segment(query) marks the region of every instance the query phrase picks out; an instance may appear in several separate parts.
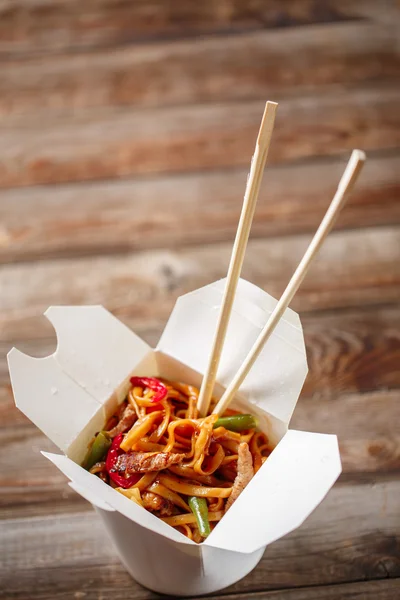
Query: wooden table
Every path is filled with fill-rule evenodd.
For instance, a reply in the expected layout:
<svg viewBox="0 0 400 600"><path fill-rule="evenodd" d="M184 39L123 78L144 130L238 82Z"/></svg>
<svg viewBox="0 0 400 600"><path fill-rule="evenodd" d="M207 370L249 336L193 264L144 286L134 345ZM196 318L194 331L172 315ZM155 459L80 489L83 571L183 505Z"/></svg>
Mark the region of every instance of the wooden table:
<svg viewBox="0 0 400 600"><path fill-rule="evenodd" d="M327 206L351 148L362 147L369 160L357 188L292 306L302 314L311 370L291 425L296 428L339 434L344 473L327 498L301 528L270 546L255 571L217 597L234 600L275 598L293 600L357 599L392 600L400 598L400 261L400 157L399 18L394 2L355 1L203 0L178 1L48 0L1 0L0 5L0 187L0 327L1 545L1 599L45 600L84 599L142 600L157 597L132 581L119 562L90 506L68 488L64 477L38 453L54 446L14 408L5 359L6 352L14 345L35 356L45 356L55 348L55 333L42 315L48 304L103 304L148 341L155 344L177 296L225 275L263 104L267 98L281 102L268 165L242 275L276 296L282 291Z"/></svg>

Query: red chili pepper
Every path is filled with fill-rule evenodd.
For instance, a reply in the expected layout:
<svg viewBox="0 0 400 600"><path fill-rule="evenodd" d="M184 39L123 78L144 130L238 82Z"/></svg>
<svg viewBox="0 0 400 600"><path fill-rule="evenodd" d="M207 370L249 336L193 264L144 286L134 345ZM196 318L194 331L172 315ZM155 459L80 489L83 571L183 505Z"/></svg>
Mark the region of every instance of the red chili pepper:
<svg viewBox="0 0 400 600"><path fill-rule="evenodd" d="M108 451L106 459L106 469L111 479L120 487L126 489L131 487L140 479L140 475L134 474L127 478L119 474L115 467L117 461L119 456L125 452L120 449L120 445L123 439L123 434L121 433L115 437L109 450Z"/></svg>
<svg viewBox="0 0 400 600"><path fill-rule="evenodd" d="M142 377L133 377L129 380L133 386L139 386L150 389L155 392L156 392L152 398L150 402L157 403L164 399L167 395L168 391L165 385L156 378Z"/></svg>

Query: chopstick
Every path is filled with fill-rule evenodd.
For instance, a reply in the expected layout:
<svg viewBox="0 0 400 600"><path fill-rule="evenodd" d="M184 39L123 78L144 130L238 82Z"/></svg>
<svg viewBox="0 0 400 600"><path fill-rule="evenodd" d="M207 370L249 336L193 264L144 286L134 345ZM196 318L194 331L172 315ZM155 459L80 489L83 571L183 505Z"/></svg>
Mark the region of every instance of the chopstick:
<svg viewBox="0 0 400 600"><path fill-rule="evenodd" d="M313 260L333 226L345 202L346 198L354 185L366 159L364 152L354 149L340 181L335 195L323 219L296 270L267 322L238 372L213 410L214 414L221 414L225 411L254 364L263 348L275 329L284 312L289 305L308 271Z"/></svg>
<svg viewBox="0 0 400 600"><path fill-rule="evenodd" d="M259 131L249 174L240 218L231 257L223 297L212 347L207 367L202 382L197 406L201 416L207 415L216 379L218 369L238 282L240 275L256 205L263 173L269 149L275 118L277 103L268 101L266 104Z"/></svg>

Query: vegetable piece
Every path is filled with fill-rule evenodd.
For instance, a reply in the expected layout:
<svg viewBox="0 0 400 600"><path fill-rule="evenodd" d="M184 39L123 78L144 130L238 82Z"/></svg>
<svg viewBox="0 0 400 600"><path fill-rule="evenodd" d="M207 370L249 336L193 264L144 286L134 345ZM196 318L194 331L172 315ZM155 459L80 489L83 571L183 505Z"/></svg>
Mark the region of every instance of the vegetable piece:
<svg viewBox="0 0 400 600"><path fill-rule="evenodd" d="M161 518L161 520L170 525L174 527L179 526L185 524L192 524L197 523L195 515L192 513L187 513L185 514L175 515L173 516ZM208 513L209 521L211 522L220 521L224 515L224 511L220 511L212 512L211 511Z"/></svg>
<svg viewBox="0 0 400 600"><path fill-rule="evenodd" d="M149 389L155 392L154 396L150 399L152 403L157 403L164 399L167 395L168 391L166 386L162 382L155 378L143 377L131 377L130 381L133 387L138 386Z"/></svg>
<svg viewBox="0 0 400 600"><path fill-rule="evenodd" d="M95 464L102 461L111 445L112 441L106 432L100 431L95 438L93 443L89 449L84 460L82 465L86 470L90 470Z"/></svg>
<svg viewBox="0 0 400 600"><path fill-rule="evenodd" d="M208 508L207 501L203 498L199 498L194 496L190 496L188 500L189 507L195 516L196 520L200 533L203 537L207 537L211 532L208 514Z"/></svg>
<svg viewBox="0 0 400 600"><path fill-rule="evenodd" d="M140 474L134 474L127 478L119 474L115 466L119 456L124 453L120 446L123 439L123 434L121 433L115 437L107 454L106 463L106 469L109 476L112 481L120 487L124 489L132 487L140 478Z"/></svg>
<svg viewBox="0 0 400 600"><path fill-rule="evenodd" d="M258 427L257 419L253 415L249 414L239 414L237 415L228 416L219 418L214 425L214 429L221 426L230 431L239 432L250 429Z"/></svg>

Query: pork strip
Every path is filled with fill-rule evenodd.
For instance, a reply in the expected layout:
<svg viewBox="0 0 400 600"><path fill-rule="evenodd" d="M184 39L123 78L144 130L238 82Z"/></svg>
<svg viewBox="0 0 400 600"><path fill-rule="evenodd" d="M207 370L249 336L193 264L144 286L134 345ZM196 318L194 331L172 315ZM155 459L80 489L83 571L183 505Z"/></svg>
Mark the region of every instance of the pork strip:
<svg viewBox="0 0 400 600"><path fill-rule="evenodd" d="M252 456L247 443L243 442L239 444L238 453L237 474L233 484L232 491L226 503L225 512L229 509L247 485L254 475L253 463Z"/></svg>
<svg viewBox="0 0 400 600"><path fill-rule="evenodd" d="M128 404L125 409L119 422L115 427L108 432L108 435L113 438L122 433L123 433L132 427L137 418L136 412L132 406Z"/></svg>
<svg viewBox="0 0 400 600"><path fill-rule="evenodd" d="M173 503L167 499L164 498L155 493L146 491L141 496L143 504L146 509L151 512L157 513L158 516L163 517L171 516L174 508Z"/></svg>
<svg viewBox="0 0 400 600"><path fill-rule="evenodd" d="M171 465L181 463L185 456L183 453L159 452L150 453L146 452L131 452L121 455L118 459L116 465L116 470L125 472L128 474L139 473L143 473L162 470L167 468Z"/></svg>

